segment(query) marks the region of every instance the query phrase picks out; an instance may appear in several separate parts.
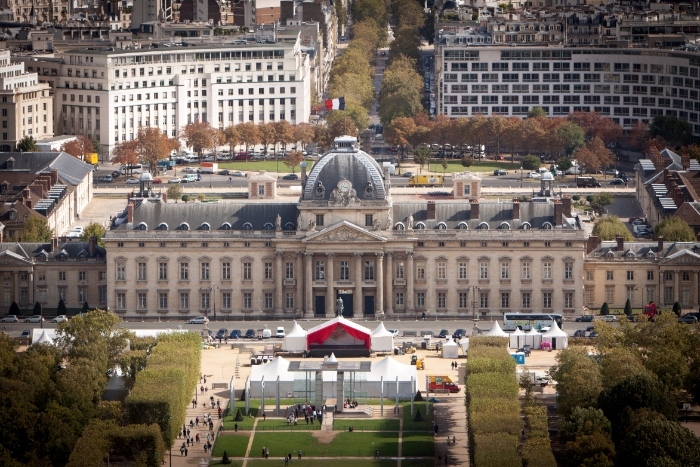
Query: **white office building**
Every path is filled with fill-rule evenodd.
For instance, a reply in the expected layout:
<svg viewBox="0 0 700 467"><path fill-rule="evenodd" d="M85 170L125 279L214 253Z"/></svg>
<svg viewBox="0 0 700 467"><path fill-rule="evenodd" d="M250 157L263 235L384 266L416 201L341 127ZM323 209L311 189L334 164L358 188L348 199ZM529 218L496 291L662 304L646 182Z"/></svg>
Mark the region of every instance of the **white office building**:
<svg viewBox="0 0 700 467"><path fill-rule="evenodd" d="M673 115L690 122L695 137L700 136L700 53L666 50L640 49L565 48L528 46L512 47L471 45L457 38L441 39L436 44L435 66L437 113L455 118L478 115L526 116L529 109L538 106L543 107L551 117L564 116L577 111L594 111L608 117L628 130L638 121L649 122L657 115Z"/></svg>
<svg viewBox="0 0 700 467"><path fill-rule="evenodd" d="M220 129L244 122L266 122L286 120L293 124L308 122L310 111L309 59L302 51L298 35L296 41L259 43L240 41L224 44L162 46L146 49L91 49L66 52L56 90L56 134L74 135L84 134L101 142L103 150L101 157L107 159L115 143L135 138L139 126L155 126L171 137L177 137L184 126L195 121L206 121Z"/></svg>

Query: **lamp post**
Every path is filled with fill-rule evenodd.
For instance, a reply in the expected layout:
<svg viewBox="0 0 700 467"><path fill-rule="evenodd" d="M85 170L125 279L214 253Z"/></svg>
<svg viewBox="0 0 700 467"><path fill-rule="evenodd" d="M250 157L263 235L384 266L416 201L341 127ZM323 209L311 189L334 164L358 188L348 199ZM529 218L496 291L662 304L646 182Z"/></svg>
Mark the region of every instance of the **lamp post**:
<svg viewBox="0 0 700 467"><path fill-rule="evenodd" d="M172 443L169 447L169 463L170 467L172 467ZM172 418L172 414L168 414L168 418L170 427L170 429L172 429L171 422Z"/></svg>
<svg viewBox="0 0 700 467"><path fill-rule="evenodd" d="M523 188L523 168L521 165L520 170L520 188Z"/></svg>

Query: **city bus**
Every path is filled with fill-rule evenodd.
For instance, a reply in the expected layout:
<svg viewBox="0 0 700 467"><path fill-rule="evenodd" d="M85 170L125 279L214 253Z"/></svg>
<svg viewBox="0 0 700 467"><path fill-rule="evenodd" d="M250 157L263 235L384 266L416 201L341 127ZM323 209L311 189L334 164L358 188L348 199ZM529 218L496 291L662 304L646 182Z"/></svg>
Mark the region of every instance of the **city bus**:
<svg viewBox="0 0 700 467"><path fill-rule="evenodd" d="M539 330L545 330L551 327L553 321L555 321L560 329L563 327L562 315L550 313L505 313L503 320L503 331L513 331L517 328L519 328L523 331L528 331L533 327Z"/></svg>

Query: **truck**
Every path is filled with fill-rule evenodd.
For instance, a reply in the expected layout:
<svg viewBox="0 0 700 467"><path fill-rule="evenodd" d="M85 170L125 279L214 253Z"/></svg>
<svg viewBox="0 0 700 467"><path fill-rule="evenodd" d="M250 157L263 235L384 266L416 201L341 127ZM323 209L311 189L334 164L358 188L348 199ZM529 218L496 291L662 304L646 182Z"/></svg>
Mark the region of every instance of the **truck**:
<svg viewBox="0 0 700 467"><path fill-rule="evenodd" d="M453 382L449 376L443 375L432 375L427 378L429 378L428 391L447 390L451 393L456 393L460 391L460 388L458 384Z"/></svg>
<svg viewBox="0 0 700 467"><path fill-rule="evenodd" d="M652 300L648 305L644 306L643 313L648 319L649 321L653 321L656 317L658 313L657 306Z"/></svg>
<svg viewBox="0 0 700 467"><path fill-rule="evenodd" d="M202 173L217 173L218 171L218 163L214 162L201 162L199 172Z"/></svg>
<svg viewBox="0 0 700 467"><path fill-rule="evenodd" d="M589 176L584 177L580 176L577 179L577 187L599 187L601 186L599 182L593 177L587 177Z"/></svg>
<svg viewBox="0 0 700 467"><path fill-rule="evenodd" d="M437 175L438 176L418 175L414 175L409 178L408 186L443 186L443 176Z"/></svg>
<svg viewBox="0 0 700 467"><path fill-rule="evenodd" d="M85 162L93 165L97 165L98 163L98 154L96 153L89 153L85 155Z"/></svg>

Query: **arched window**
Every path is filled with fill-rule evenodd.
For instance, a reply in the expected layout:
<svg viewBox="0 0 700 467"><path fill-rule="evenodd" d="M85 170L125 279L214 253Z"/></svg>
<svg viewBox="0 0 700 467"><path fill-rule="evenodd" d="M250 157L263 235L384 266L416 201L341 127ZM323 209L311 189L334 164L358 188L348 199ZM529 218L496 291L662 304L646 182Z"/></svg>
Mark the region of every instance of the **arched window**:
<svg viewBox="0 0 700 467"><path fill-rule="evenodd" d="M499 226L499 229L504 230L510 230L510 224L506 222L502 222Z"/></svg>
<svg viewBox="0 0 700 467"><path fill-rule="evenodd" d="M291 222L287 222L284 226L284 230L291 231L295 230L295 225Z"/></svg>
<svg viewBox="0 0 700 467"><path fill-rule="evenodd" d="M457 227L457 229L462 230L468 230L468 226L467 223L463 222L460 222Z"/></svg>
<svg viewBox="0 0 700 467"><path fill-rule="evenodd" d="M188 223L184 222L183 222L178 226L177 230L189 230L189 226Z"/></svg>
<svg viewBox="0 0 700 467"><path fill-rule="evenodd" d="M524 222L522 225L522 229L526 230L530 230L531 228L531 224L528 222Z"/></svg>
<svg viewBox="0 0 700 467"><path fill-rule="evenodd" d="M553 227L551 223L549 222L544 222L542 226L543 229L547 230L551 230Z"/></svg>
<svg viewBox="0 0 700 467"><path fill-rule="evenodd" d="M425 224L423 222L419 222L415 225L414 229L419 230L425 230Z"/></svg>
<svg viewBox="0 0 700 467"><path fill-rule="evenodd" d="M264 224L263 230L274 230L274 226L273 224L268 222Z"/></svg>
<svg viewBox="0 0 700 467"><path fill-rule="evenodd" d="M220 229L223 230L231 230L232 228L231 224L229 222L225 222L221 225Z"/></svg>
<svg viewBox="0 0 700 467"><path fill-rule="evenodd" d="M160 223L156 229L157 230L162 230L167 231L168 229L168 224L166 223Z"/></svg>
<svg viewBox="0 0 700 467"><path fill-rule="evenodd" d="M253 227L251 223L250 222L246 222L243 226L243 230L253 230Z"/></svg>
<svg viewBox="0 0 700 467"><path fill-rule="evenodd" d="M404 231L405 229L405 227L403 223L399 222L395 224L394 229L395 230L400 231Z"/></svg>
<svg viewBox="0 0 700 467"><path fill-rule="evenodd" d="M482 222L478 225L478 229L483 230L489 230L489 226L488 223L484 222Z"/></svg>
<svg viewBox="0 0 700 467"><path fill-rule="evenodd" d="M205 222L204 222L199 226L198 230L204 230L206 231L211 230L210 225L209 223Z"/></svg>
<svg viewBox="0 0 700 467"><path fill-rule="evenodd" d="M446 224L444 222L441 222L435 227L439 230L446 230L447 228Z"/></svg>
<svg viewBox="0 0 700 467"><path fill-rule="evenodd" d="M135 230L139 230L143 231L148 230L147 224L145 222L141 222L133 229Z"/></svg>

